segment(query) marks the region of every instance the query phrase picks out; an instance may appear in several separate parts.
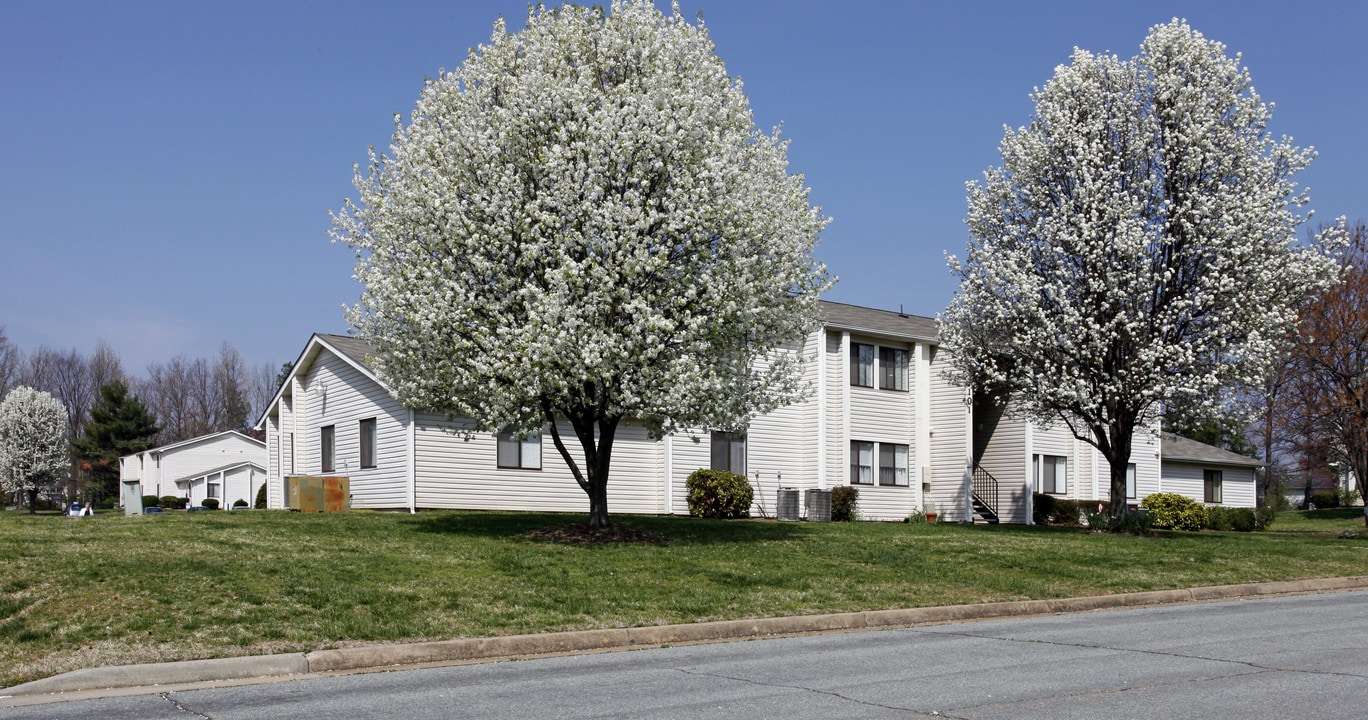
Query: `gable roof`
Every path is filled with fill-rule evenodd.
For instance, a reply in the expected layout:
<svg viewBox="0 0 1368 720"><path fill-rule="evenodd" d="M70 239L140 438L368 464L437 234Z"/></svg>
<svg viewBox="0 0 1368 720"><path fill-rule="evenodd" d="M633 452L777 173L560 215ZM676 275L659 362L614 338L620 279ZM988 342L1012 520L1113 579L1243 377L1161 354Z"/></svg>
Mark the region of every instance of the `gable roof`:
<svg viewBox="0 0 1368 720"><path fill-rule="evenodd" d="M1161 457L1163 461L1236 466L1256 468L1266 466L1265 462L1167 432L1161 432Z"/></svg>
<svg viewBox="0 0 1368 720"><path fill-rule="evenodd" d="M824 301L818 301L824 321L830 327L879 335L903 337L934 342L938 341L938 331L936 321L932 318L847 304Z"/></svg>
<svg viewBox="0 0 1368 720"><path fill-rule="evenodd" d="M368 362L368 357L374 354L373 346L361 339L345 335L327 334L316 334L316 336L327 343L332 349L361 368L374 373Z"/></svg>
<svg viewBox="0 0 1368 720"><path fill-rule="evenodd" d="M211 469L198 471L194 473L173 479L171 482L176 483L187 482L191 480L240 468L246 466L250 466L265 473L267 469L260 463L249 460L245 460L216 467Z"/></svg>
<svg viewBox="0 0 1368 720"><path fill-rule="evenodd" d="M228 430L199 436L160 446L136 453L124 456L129 457L149 453L164 453L165 451L203 442L228 435L234 435L259 445L263 448L267 447L265 442L244 434L235 430Z"/></svg>

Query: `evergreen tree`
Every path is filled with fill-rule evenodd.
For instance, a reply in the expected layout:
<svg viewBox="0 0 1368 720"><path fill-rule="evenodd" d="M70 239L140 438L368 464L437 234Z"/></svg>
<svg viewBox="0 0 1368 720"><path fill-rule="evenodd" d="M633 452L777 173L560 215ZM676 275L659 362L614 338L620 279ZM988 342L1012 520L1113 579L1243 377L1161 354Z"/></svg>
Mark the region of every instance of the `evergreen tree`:
<svg viewBox="0 0 1368 720"><path fill-rule="evenodd" d="M121 456L137 453L152 447L152 439L159 431L156 418L136 396L130 393L124 382L115 381L101 387L99 400L90 412L90 417L84 425L84 437L75 440L72 444L76 456L89 473L95 496L117 495L120 470L118 462Z"/></svg>

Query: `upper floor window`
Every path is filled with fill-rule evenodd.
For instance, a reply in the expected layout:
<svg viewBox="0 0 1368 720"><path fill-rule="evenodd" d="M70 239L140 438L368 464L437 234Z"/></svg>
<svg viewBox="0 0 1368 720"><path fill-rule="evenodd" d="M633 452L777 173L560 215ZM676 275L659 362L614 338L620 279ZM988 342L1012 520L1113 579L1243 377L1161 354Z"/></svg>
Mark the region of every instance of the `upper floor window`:
<svg viewBox="0 0 1368 720"><path fill-rule="evenodd" d="M909 382L908 361L909 354L907 350L885 347L879 347L879 365L880 389L907 391Z"/></svg>
<svg viewBox="0 0 1368 720"><path fill-rule="evenodd" d="M320 428L321 464L321 472L326 473L334 472L335 466L335 426L330 425Z"/></svg>
<svg viewBox="0 0 1368 720"><path fill-rule="evenodd" d="M541 434L532 435L525 437L518 437L509 432L500 432L497 437L497 467L502 468L541 469Z"/></svg>
<svg viewBox="0 0 1368 720"><path fill-rule="evenodd" d="M874 387L874 345L859 343L851 343L850 366L850 385L864 387Z"/></svg>
<svg viewBox="0 0 1368 720"><path fill-rule="evenodd" d="M359 467L364 468L376 468L376 450L377 426L375 417L359 421Z"/></svg>
<svg viewBox="0 0 1368 720"><path fill-rule="evenodd" d="M742 475L746 475L746 439L744 435L726 432L714 431L711 435L711 444L710 469L727 471Z"/></svg>

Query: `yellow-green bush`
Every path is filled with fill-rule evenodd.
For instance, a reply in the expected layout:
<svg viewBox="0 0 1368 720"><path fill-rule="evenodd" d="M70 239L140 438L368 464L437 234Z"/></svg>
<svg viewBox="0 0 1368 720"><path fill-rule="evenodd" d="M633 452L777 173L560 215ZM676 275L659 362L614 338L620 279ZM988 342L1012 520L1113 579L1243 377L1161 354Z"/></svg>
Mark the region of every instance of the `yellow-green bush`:
<svg viewBox="0 0 1368 720"><path fill-rule="evenodd" d="M710 518L740 518L749 517L749 509L753 500L753 490L746 477L732 472L703 469L698 469L690 474L686 482L688 507L692 516Z"/></svg>
<svg viewBox="0 0 1368 720"><path fill-rule="evenodd" d="M1149 512L1154 528L1197 531L1202 529L1207 519L1207 510L1205 506L1185 496L1172 493L1158 493L1147 496L1140 505Z"/></svg>

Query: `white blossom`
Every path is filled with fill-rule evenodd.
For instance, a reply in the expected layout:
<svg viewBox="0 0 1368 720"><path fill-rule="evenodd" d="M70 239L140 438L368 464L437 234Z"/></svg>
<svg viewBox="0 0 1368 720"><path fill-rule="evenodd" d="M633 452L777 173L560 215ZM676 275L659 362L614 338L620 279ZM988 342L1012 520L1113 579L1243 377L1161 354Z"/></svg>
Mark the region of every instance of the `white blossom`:
<svg viewBox="0 0 1368 720"><path fill-rule="evenodd" d="M1000 146L1002 163L968 186L970 241L966 258L949 260L962 285L941 320L942 340L955 354L954 380L1009 395L1014 410L1044 423L1063 421L1111 461L1113 497L1122 497L1133 429L1151 426L1166 401L1210 408L1225 402L1235 387L1257 383L1272 367L1306 297L1334 278L1333 247L1299 245L1296 228L1307 219L1297 211L1309 198L1292 179L1315 155L1268 133L1271 110L1254 91L1247 72L1217 44L1177 20L1152 28L1138 56L1127 60L1075 50L1071 62L1032 95L1036 111L1029 126L1006 132Z"/></svg>
<svg viewBox="0 0 1368 720"><path fill-rule="evenodd" d="M37 493L63 477L70 467L67 437L68 415L64 405L47 392L38 391L26 386L19 386L10 391L0 403L0 488L6 493L24 492L28 495L31 510Z"/></svg>
<svg viewBox="0 0 1368 720"><path fill-rule="evenodd" d="M802 176L787 174L786 141L756 131L740 81L729 77L705 30L640 0L599 8L532 8L525 29L514 35L499 22L489 43L473 50L461 67L428 82L405 127L400 119L388 155L372 153L368 174L356 173L360 199L334 216L333 239L355 248L364 294L348 315L353 328L377 347L376 369L398 398L417 407L473 418L486 430L538 431L555 417L571 422L583 445L587 477L553 434L553 439L589 494L595 523L601 483L606 481L612 433L620 420L646 422L657 434L681 427L731 428L799 397L801 357L775 349L817 327L817 296L829 281L811 255L826 220L810 202Z"/></svg>

